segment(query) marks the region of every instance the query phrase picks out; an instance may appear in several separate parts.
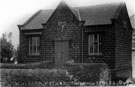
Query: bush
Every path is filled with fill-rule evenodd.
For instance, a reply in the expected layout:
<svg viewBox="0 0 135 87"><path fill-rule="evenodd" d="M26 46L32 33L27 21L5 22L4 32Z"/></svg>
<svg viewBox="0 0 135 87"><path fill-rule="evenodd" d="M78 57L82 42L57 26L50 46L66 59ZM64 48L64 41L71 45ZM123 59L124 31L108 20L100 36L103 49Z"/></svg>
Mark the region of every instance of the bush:
<svg viewBox="0 0 135 87"><path fill-rule="evenodd" d="M93 82L100 81L100 77L101 79L100 74L101 74L103 69L107 69L107 65L102 63L82 63L84 64L79 63L75 64L76 63L72 64L67 64L65 65L67 69L71 75L74 75L74 79L76 79L81 82Z"/></svg>
<svg viewBox="0 0 135 87"><path fill-rule="evenodd" d="M9 85L13 86L17 84L24 84L22 85L26 84L25 85L27 84L27 86L33 84L39 83L39 82L45 85L49 85L49 82L56 82L54 83L58 82L56 83L63 82L69 82L70 78L66 74L67 71L66 70L62 70L50 69L52 70L46 69L2 69L1 71L2 79L2 83L3 81L5 85L9 84Z"/></svg>
<svg viewBox="0 0 135 87"><path fill-rule="evenodd" d="M13 87L14 87L14 85L18 84L22 84L24 85L25 83L26 87L28 87L30 84L30 87L32 86L33 87L39 87L35 84L38 84L39 86L39 82L42 83L43 86L40 87L45 87L47 85L51 85L48 83L52 82L57 83L63 82L67 83L64 85L76 85L73 83L77 81L80 82L93 82L100 81L101 77L102 70L108 67L107 66L106 64L77 64L73 63L75 64L66 65L65 69L3 69L1 70L2 78L2 82L4 82L4 84L8 84L12 86ZM68 83L69 82L71 83Z"/></svg>
<svg viewBox="0 0 135 87"><path fill-rule="evenodd" d="M32 63L26 64L14 64L4 63L0 63L0 68L7 69L32 69L41 68L39 69L52 68L54 66L53 63L53 61L43 61L41 62Z"/></svg>

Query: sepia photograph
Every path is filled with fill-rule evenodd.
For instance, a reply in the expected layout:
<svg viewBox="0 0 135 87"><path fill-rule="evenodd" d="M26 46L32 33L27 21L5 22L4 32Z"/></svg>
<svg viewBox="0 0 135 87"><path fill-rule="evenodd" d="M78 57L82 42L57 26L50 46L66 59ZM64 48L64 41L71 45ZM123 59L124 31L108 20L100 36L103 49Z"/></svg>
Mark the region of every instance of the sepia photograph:
<svg viewBox="0 0 135 87"><path fill-rule="evenodd" d="M135 86L135 0L0 0L0 12L1 10L0 19L0 59L0 87L75 87L89 87L94 86L105 87L116 86L131 87Z"/></svg>

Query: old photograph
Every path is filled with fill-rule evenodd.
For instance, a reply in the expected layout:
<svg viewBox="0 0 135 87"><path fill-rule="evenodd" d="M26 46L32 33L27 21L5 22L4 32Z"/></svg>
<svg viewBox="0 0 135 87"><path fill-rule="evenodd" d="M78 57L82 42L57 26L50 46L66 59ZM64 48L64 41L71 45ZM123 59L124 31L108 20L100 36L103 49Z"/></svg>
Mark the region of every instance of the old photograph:
<svg viewBox="0 0 135 87"><path fill-rule="evenodd" d="M0 41L0 86L3 87L61 87L70 87L75 86L79 87L94 86L135 86L135 6L134 8L135 2L134 0L9 0L0 1L1 18Z"/></svg>

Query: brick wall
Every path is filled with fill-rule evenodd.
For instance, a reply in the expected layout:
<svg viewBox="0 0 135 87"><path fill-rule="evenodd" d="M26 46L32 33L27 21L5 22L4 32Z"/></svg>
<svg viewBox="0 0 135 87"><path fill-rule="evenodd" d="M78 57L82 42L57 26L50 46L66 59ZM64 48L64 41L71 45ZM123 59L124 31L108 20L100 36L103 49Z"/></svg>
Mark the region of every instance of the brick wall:
<svg viewBox="0 0 135 87"><path fill-rule="evenodd" d="M59 5L56 9L51 17L48 21L47 24L44 25L44 40L45 48L44 46L45 50L45 58L54 59L55 54L54 49L55 41L59 40L60 41L68 40L69 42L69 59L74 59L76 63L77 62L80 62L81 52L81 28L79 27L79 23L75 16L73 14L69 9L67 6ZM66 21L66 25L64 27L62 31L62 27L58 25L58 22L63 22L61 21Z"/></svg>
<svg viewBox="0 0 135 87"><path fill-rule="evenodd" d="M66 40L69 41L69 59L74 59L76 63L77 62L80 62L81 54L81 27L79 25L79 21L77 19L66 5L59 5L54 12L46 24L43 24L44 28L45 29L39 30L28 30L24 31L24 30L20 32L20 47L21 51L20 52L20 56L19 61L23 63L35 62L45 60L54 60L55 54L55 41L62 41ZM35 32L38 31L42 32L40 43L40 55L38 56L29 56L28 53L28 36L25 35L25 33L31 32ZM62 31L62 27L58 25L58 22L63 22L61 21L66 21L66 25L64 27Z"/></svg>
<svg viewBox="0 0 135 87"><path fill-rule="evenodd" d="M100 26L93 26L85 27L84 34L84 46L83 48L84 52L83 59L84 57L84 62L101 63L101 62L103 63L107 63L109 67L110 68L114 68L114 63L115 51L114 53L115 45L114 43L115 39L115 35L114 37L115 33L114 30L112 26L113 25L102 25ZM92 34L95 33L99 33L101 36L101 55L88 55L88 35L92 33Z"/></svg>
<svg viewBox="0 0 135 87"><path fill-rule="evenodd" d="M20 31L20 49L18 61L19 63L23 63L26 58L27 54L26 56L27 52L27 42L26 44L27 40L27 39L24 33L24 31Z"/></svg>
<svg viewBox="0 0 135 87"><path fill-rule="evenodd" d="M43 59L43 53L42 53L40 49L40 52L41 54L36 56L32 55L34 56L30 55L29 54L29 37L34 36L32 35L26 35L26 33L42 32L42 30L21 30L20 33L20 51L18 61L20 63L28 63L35 62L43 60L42 57ZM42 43L42 33L41 35L37 35L41 37L39 38L41 38L40 43ZM41 47L39 48L42 48L42 44Z"/></svg>
<svg viewBox="0 0 135 87"><path fill-rule="evenodd" d="M117 71L117 74L116 75L121 77L125 76L123 77L127 77L131 76L131 72L132 68L131 63L132 65L131 61L132 63L131 58L131 54L132 50L131 52L132 44L132 30L131 25L129 19L128 13L126 8L124 5L123 7L118 18L118 21L117 19L115 24L116 36L116 41L115 45L116 43L115 56L115 62L116 60L115 65L116 65L115 67Z"/></svg>

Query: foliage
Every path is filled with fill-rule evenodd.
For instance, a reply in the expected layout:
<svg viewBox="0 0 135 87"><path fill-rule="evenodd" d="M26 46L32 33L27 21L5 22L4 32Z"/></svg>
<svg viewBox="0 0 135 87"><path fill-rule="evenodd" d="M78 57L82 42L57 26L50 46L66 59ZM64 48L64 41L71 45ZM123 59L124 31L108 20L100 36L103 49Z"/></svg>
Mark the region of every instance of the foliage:
<svg viewBox="0 0 135 87"><path fill-rule="evenodd" d="M70 74L75 76L74 77L73 79L76 79L81 82L95 82L100 80L100 73L102 72L101 69L106 68L108 67L104 64L97 64L99 63L96 64L92 63L94 64L90 63L92 64L81 64L71 65L67 65L67 68Z"/></svg>
<svg viewBox="0 0 135 87"><path fill-rule="evenodd" d="M33 69L2 69L1 72L2 78L2 82L4 82L4 85L8 85L7 84L11 86L12 84L12 87L14 87L14 85L26 85L26 87L30 87L27 85L33 86L31 87L40 87L38 86L36 84L40 85L39 84L39 82L44 86L40 86L41 87L45 87L45 86L52 85L52 83L61 83L59 82L66 83L63 85L73 85L71 86L78 85L82 85L75 82L82 82L80 83L87 82L92 82L99 81L100 79L100 73L102 72L101 69L102 67L102 69L106 67L106 65L98 64L89 64L87 65L79 64L77 65L73 65L66 67L68 68L58 69L37 69L39 68ZM89 85L91 84L86 84ZM51 84L50 83L51 81Z"/></svg>
<svg viewBox="0 0 135 87"><path fill-rule="evenodd" d="M14 49L14 47L12 43L11 36L12 38L12 33L10 32L9 34L3 33L2 39L1 37L0 40L0 49L1 47L0 51L1 57L0 58L1 62L6 63L4 62L8 63L11 62L11 57L13 57Z"/></svg>
<svg viewBox="0 0 135 87"><path fill-rule="evenodd" d="M20 84L18 85L26 85L26 87L28 87L28 85L33 85L34 83L34 85L40 82L41 83L45 85L51 85L48 83L52 82L57 83L64 82L68 82L70 80L68 75L66 75L67 70L66 72L66 70L54 69L48 70L50 69L3 69L1 70L2 78L2 83L3 81L4 85L8 85L12 86ZM35 85L34 87L36 87Z"/></svg>
<svg viewBox="0 0 135 87"><path fill-rule="evenodd" d="M48 61L50 60L46 61L38 62L34 63L22 64L12 64L2 63L0 64L0 68L5 69L40 69L51 68L55 65L53 65L53 61Z"/></svg>

